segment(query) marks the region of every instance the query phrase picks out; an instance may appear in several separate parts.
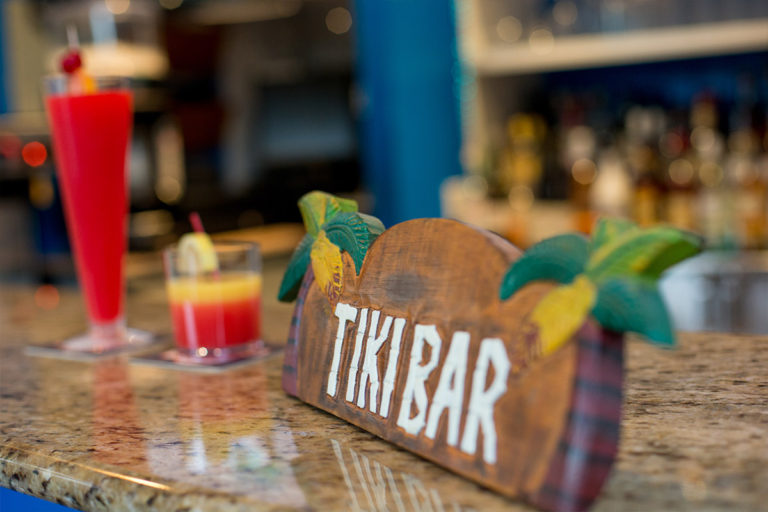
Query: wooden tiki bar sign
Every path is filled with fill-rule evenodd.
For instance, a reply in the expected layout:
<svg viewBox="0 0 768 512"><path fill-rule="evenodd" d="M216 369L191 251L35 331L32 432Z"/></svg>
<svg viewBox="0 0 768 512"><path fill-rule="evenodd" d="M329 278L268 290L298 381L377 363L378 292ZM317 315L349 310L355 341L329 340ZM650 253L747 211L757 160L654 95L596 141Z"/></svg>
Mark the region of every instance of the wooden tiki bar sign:
<svg viewBox="0 0 768 512"><path fill-rule="evenodd" d="M667 313L654 283L665 268L699 251L699 238L664 226L645 230L623 220L600 220L591 241L580 235L568 234L542 241L524 254L499 236L452 220L420 219L401 223L385 231L379 220L356 212L356 203L315 191L299 200L308 233L294 254L281 286L280 300L296 300L283 373L283 388L290 394L502 494L527 501L545 510L585 510L596 498L611 469L618 445L622 397L623 331L635 331L654 342L670 345L674 342Z"/></svg>

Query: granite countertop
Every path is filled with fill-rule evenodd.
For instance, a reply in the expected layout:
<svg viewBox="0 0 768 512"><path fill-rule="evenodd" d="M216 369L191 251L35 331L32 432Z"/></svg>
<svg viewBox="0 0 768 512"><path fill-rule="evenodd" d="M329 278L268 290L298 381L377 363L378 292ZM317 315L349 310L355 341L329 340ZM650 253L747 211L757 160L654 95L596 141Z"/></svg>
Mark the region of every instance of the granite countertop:
<svg viewBox="0 0 768 512"><path fill-rule="evenodd" d="M255 364L212 375L130 364L119 359L90 362L68 361L26 356L23 347L69 336L85 328L83 310L76 290L61 288L59 300L35 301L33 286L0 285L0 485L72 507L88 510L274 510L530 510L285 395L280 388L281 353ZM718 334L681 334L678 351L663 351L634 340L628 341L626 395L619 458L594 511L645 510L768 510L768 337ZM160 277L155 274L129 280L128 319L136 327L168 334L170 325ZM282 262L267 263L265 273L265 338L279 342L287 336L291 307L273 302Z"/></svg>

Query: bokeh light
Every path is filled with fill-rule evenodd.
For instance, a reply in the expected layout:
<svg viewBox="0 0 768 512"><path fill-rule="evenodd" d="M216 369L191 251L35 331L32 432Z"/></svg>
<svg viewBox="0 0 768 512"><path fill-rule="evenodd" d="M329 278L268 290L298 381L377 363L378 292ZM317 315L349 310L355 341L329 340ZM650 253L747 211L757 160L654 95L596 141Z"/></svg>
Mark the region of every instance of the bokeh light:
<svg viewBox="0 0 768 512"><path fill-rule="evenodd" d="M679 158L670 163L669 170L670 179L676 184L682 186L690 184L694 176L695 171L691 162L683 158Z"/></svg>
<svg viewBox="0 0 768 512"><path fill-rule="evenodd" d="M172 10L177 8L181 6L183 2L183 0L159 0L159 4L164 8L170 10Z"/></svg>
<svg viewBox="0 0 768 512"><path fill-rule="evenodd" d="M117 15L127 12L130 7L130 0L105 0L105 4L110 13Z"/></svg>
<svg viewBox="0 0 768 512"><path fill-rule="evenodd" d="M40 210L44 210L50 207L53 203L55 196L54 185L53 187L52 179L48 176L36 176L34 175L30 177L29 186L29 198L32 205Z"/></svg>
<svg viewBox="0 0 768 512"><path fill-rule="evenodd" d="M691 134L691 143L699 152L707 152L712 150L716 143L716 133L710 128L702 126L694 128Z"/></svg>
<svg viewBox="0 0 768 512"><path fill-rule="evenodd" d="M37 141L26 143L22 150L22 157L25 163L32 167L38 167L45 163L47 156L47 151L44 145Z"/></svg>
<svg viewBox="0 0 768 512"><path fill-rule="evenodd" d="M699 172L699 176L703 184L708 187L716 187L723 181L723 169L716 163L711 161L702 162Z"/></svg>
<svg viewBox="0 0 768 512"><path fill-rule="evenodd" d="M46 284L38 287L34 294L34 300L36 305L40 308L46 310L52 310L59 306L60 296L58 290L54 285Z"/></svg>
<svg viewBox="0 0 768 512"><path fill-rule="evenodd" d="M588 185L594 182L597 174L597 169L596 165L592 160L585 158L581 158L574 162L571 171L574 180L581 185Z"/></svg>
<svg viewBox="0 0 768 512"><path fill-rule="evenodd" d="M518 41L522 34L522 24L515 16L506 16L501 18L500 18L496 25L496 31L500 39L508 43L513 43Z"/></svg>
<svg viewBox="0 0 768 512"><path fill-rule="evenodd" d="M181 183L176 177L162 176L157 182L155 188L156 197L166 204L176 204L181 200L184 191Z"/></svg>
<svg viewBox="0 0 768 512"><path fill-rule="evenodd" d="M19 137L11 133L6 132L4 133L0 133L0 155L8 159L17 159L22 146L22 142Z"/></svg>
<svg viewBox="0 0 768 512"><path fill-rule="evenodd" d="M555 21L561 26L568 27L574 24L578 17L578 10L575 3L570 0L560 0L555 5L553 9L553 16Z"/></svg>
<svg viewBox="0 0 768 512"><path fill-rule="evenodd" d="M532 52L538 55L545 55L550 53L553 51L555 42L552 32L546 28L539 28L534 30L529 37L529 46Z"/></svg>
<svg viewBox="0 0 768 512"><path fill-rule="evenodd" d="M529 186L525 185L516 185L511 187L508 196L508 201L513 211L518 212L525 212L531 209L535 200L533 192Z"/></svg>
<svg viewBox="0 0 768 512"><path fill-rule="evenodd" d="M349 31L352 24L352 19L350 11L342 7L335 7L328 12L325 18L326 27L332 33L340 35Z"/></svg>

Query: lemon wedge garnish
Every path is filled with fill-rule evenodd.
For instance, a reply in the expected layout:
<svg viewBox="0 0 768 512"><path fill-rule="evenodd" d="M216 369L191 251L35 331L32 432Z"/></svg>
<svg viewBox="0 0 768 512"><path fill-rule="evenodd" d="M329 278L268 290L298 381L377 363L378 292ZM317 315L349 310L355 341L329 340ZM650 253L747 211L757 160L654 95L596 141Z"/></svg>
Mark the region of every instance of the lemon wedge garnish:
<svg viewBox="0 0 768 512"><path fill-rule="evenodd" d="M217 271L219 267L215 249L212 240L206 233L198 232L184 234L178 242L179 269L188 274L194 275Z"/></svg>

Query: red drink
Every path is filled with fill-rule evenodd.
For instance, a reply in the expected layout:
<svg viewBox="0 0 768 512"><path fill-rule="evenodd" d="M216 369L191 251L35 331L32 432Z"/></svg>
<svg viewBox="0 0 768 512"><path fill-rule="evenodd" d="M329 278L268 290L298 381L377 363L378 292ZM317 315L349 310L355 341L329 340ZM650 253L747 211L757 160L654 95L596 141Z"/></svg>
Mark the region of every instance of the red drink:
<svg viewBox="0 0 768 512"><path fill-rule="evenodd" d="M53 94L46 97L49 120L53 133L53 141L59 177L62 188L70 240L73 246L76 266L91 322L95 324L107 324L121 319L123 295L123 271L122 260L125 249L127 200L125 167L132 123L132 99L129 90L118 89L81 95Z"/></svg>
<svg viewBox="0 0 768 512"><path fill-rule="evenodd" d="M178 277L168 280L167 288L176 343L180 350L187 355L202 357L219 355L217 349L229 349L260 340L261 278L259 274L246 272L232 272L219 275L211 275Z"/></svg>

